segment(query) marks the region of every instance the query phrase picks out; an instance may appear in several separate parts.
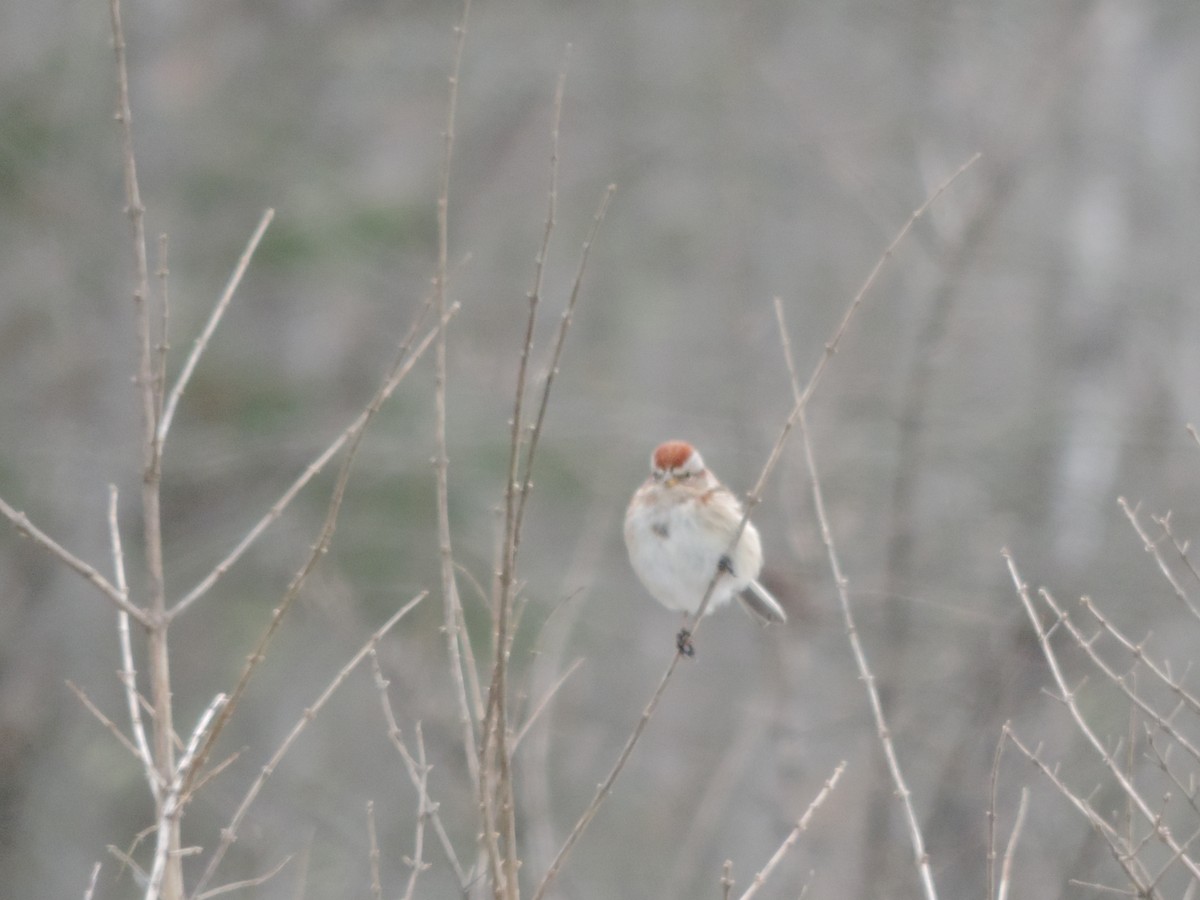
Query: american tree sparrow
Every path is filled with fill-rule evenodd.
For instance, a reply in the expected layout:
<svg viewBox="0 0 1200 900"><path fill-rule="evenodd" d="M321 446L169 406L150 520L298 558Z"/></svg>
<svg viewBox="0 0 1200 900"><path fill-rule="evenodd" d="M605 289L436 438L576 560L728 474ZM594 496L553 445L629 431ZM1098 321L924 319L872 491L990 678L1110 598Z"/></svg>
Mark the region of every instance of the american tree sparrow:
<svg viewBox="0 0 1200 900"><path fill-rule="evenodd" d="M729 548L744 512L738 498L707 469L699 453L688 442L672 441L661 444L652 454L651 475L633 495L625 516L624 535L632 567L650 594L667 608L684 613L685 618L696 613L714 575L720 573L706 612L711 612L737 596L745 608L764 623L786 622L786 615L777 601L756 580L764 562L758 530L748 521L735 549ZM690 633L685 628L677 638L680 651L691 655Z"/></svg>

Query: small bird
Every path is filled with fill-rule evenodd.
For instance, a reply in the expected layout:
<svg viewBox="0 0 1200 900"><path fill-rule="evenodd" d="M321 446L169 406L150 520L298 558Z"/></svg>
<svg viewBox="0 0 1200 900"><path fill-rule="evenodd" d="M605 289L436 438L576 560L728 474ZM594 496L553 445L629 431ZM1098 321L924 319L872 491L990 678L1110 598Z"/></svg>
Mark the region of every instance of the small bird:
<svg viewBox="0 0 1200 900"><path fill-rule="evenodd" d="M651 476L635 491L625 515L624 536L632 567L650 594L667 608L684 613L685 618L696 613L714 575L719 575L706 614L737 597L745 608L765 624L786 621L786 615L776 599L756 581L763 563L760 535L748 521L735 548L729 548L745 512L736 496L707 469L699 452L688 442L675 440L660 444L651 457ZM691 656L690 633L684 628L678 636L679 651Z"/></svg>

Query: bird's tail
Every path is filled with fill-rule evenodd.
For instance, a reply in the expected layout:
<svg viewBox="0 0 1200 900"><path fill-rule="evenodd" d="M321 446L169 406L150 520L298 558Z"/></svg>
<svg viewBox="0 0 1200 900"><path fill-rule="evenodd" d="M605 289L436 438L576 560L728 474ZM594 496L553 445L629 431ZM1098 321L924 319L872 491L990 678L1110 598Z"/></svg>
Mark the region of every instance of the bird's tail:
<svg viewBox="0 0 1200 900"><path fill-rule="evenodd" d="M747 587L738 597L742 607L746 610L763 625L787 622L787 615L776 599L756 580L752 580Z"/></svg>

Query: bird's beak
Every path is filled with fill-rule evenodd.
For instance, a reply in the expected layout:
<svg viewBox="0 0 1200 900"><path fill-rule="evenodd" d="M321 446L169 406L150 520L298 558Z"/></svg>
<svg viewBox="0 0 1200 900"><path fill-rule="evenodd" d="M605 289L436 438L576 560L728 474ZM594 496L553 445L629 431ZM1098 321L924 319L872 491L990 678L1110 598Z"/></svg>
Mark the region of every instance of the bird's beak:
<svg viewBox="0 0 1200 900"><path fill-rule="evenodd" d="M678 484L679 480L677 476L671 476L666 479L665 483L668 488L672 488Z"/></svg>

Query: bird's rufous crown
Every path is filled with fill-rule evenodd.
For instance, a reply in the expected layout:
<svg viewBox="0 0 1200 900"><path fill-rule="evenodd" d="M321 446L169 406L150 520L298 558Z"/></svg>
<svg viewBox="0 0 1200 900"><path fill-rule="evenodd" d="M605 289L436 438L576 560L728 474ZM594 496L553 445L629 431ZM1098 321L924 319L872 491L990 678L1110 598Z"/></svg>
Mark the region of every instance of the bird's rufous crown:
<svg viewBox="0 0 1200 900"><path fill-rule="evenodd" d="M668 471L682 468L696 452L692 445L684 441L675 440L666 442L657 447L652 458L654 467L659 470Z"/></svg>

